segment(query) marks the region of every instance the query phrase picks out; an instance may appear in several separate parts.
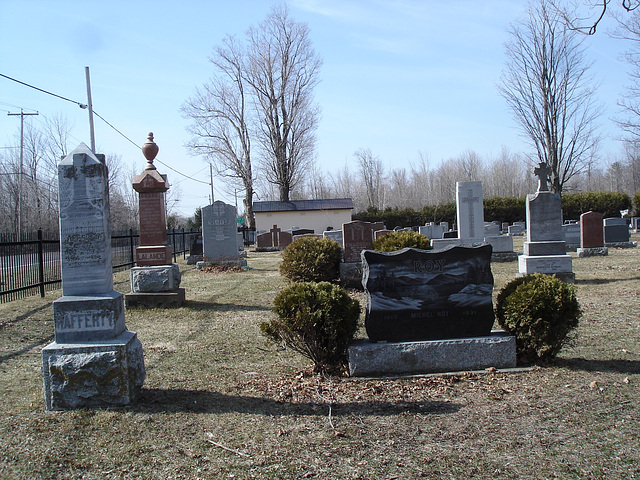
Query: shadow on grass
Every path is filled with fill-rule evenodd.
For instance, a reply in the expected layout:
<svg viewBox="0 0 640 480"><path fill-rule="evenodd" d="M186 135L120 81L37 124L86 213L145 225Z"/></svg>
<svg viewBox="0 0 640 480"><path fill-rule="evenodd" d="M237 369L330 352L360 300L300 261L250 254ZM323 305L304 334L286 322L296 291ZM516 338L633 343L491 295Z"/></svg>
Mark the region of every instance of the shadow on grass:
<svg viewBox="0 0 640 480"><path fill-rule="evenodd" d="M236 311L270 311L271 309L263 306L251 305L225 304L221 303L186 300L182 306L193 311L215 311L219 312Z"/></svg>
<svg viewBox="0 0 640 480"><path fill-rule="evenodd" d="M640 280L640 276L636 276L634 277L617 278L603 279L582 279L576 278L575 285L604 285L617 282L628 281Z"/></svg>
<svg viewBox="0 0 640 480"><path fill-rule="evenodd" d="M554 363L558 366L573 370L578 370L592 372L607 372L625 374L640 374L640 360L589 360L582 358L557 358Z"/></svg>
<svg viewBox="0 0 640 480"><path fill-rule="evenodd" d="M55 339L54 335L51 335L38 341L30 344L19 350L0 356L0 364L10 359L27 353L33 349L33 348L41 346L50 343Z"/></svg>
<svg viewBox="0 0 640 480"><path fill-rule="evenodd" d="M0 330L20 321L24 320L28 318L34 314L41 311L52 307L52 302L45 303L46 304L28 311L25 313L18 316L11 320L4 322L0 323Z"/></svg>
<svg viewBox="0 0 640 480"><path fill-rule="evenodd" d="M258 414L276 416L290 415L295 416L327 416L329 404L306 402L282 402L267 398L231 395L202 390L164 389L143 389L137 402L129 408L142 413L155 413L178 412L207 413L221 414L228 413ZM364 416L392 416L404 413L429 414L451 414L460 410L461 405L449 402L424 400L419 402L415 401L399 401L395 402L379 401L372 401L337 403L332 404L331 413L334 417L351 415Z"/></svg>

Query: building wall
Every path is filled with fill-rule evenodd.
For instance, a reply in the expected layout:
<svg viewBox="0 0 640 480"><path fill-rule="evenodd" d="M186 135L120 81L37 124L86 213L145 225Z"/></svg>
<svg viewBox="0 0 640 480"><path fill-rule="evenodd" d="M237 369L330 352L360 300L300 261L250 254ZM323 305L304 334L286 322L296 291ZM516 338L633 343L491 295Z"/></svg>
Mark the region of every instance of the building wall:
<svg viewBox="0 0 640 480"><path fill-rule="evenodd" d="M255 215L257 232L269 231L275 224L282 230L289 230L293 227L304 229L313 229L315 233L320 234L329 227L333 227L334 230L340 230L343 223L351 222L351 209L343 210L321 210L299 211L275 212L256 212Z"/></svg>

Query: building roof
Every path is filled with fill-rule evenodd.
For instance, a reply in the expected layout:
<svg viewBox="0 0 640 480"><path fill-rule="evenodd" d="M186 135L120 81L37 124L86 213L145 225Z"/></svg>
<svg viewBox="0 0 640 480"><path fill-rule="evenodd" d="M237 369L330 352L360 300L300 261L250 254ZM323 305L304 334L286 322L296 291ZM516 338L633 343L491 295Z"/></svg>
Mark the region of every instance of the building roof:
<svg viewBox="0 0 640 480"><path fill-rule="evenodd" d="M253 203L253 209L254 213L269 212L302 211L327 210L350 209L354 208L352 198L340 198L338 199L299 200L286 202L280 201L259 201Z"/></svg>

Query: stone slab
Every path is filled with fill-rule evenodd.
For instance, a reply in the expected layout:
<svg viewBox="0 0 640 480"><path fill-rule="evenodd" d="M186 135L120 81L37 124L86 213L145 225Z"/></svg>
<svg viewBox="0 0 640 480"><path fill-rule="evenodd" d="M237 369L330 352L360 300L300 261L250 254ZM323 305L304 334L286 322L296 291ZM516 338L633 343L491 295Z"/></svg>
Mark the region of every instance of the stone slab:
<svg viewBox="0 0 640 480"><path fill-rule="evenodd" d="M603 215L597 212L590 211L582 214L580 218L580 225L581 229L580 234L580 246L585 249L604 246L603 229Z"/></svg>
<svg viewBox="0 0 640 480"><path fill-rule="evenodd" d="M496 235L494 236L487 236L484 238L484 242L490 244L492 248L493 253L500 253L513 252L513 237L506 235Z"/></svg>
<svg viewBox="0 0 640 480"><path fill-rule="evenodd" d="M100 295L65 295L53 301L53 312L56 343L68 343L109 340L118 337L126 330L124 312L123 296L120 292L112 291L112 292Z"/></svg>
<svg viewBox="0 0 640 480"><path fill-rule="evenodd" d="M502 263L516 261L522 253L520 252L510 251L512 252L493 252L491 258L491 262Z"/></svg>
<svg viewBox="0 0 640 480"><path fill-rule="evenodd" d="M518 257L519 267L519 273L523 274L540 273L550 274L561 273L572 273L572 256L564 254L566 255L529 256L527 255L522 255Z"/></svg>
<svg viewBox="0 0 640 480"><path fill-rule="evenodd" d="M564 255L566 251L566 241L545 241L533 242L525 241L523 244L523 251L524 255L535 256Z"/></svg>
<svg viewBox="0 0 640 480"><path fill-rule="evenodd" d="M70 410L84 408L104 408L124 406L135 401L144 382L146 376L142 346L135 332L127 331L112 341L92 342L81 344L51 343L42 349L42 368L46 406L51 411Z"/></svg>
<svg viewBox="0 0 640 480"><path fill-rule="evenodd" d="M170 292L175 291L179 288L181 280L181 273L177 264L143 267L133 267L130 271L130 280L132 293L151 293Z"/></svg>
<svg viewBox="0 0 640 480"><path fill-rule="evenodd" d="M129 293L124 296L126 308L177 308L183 306L185 299L185 288L180 288L173 292L151 293Z"/></svg>
<svg viewBox="0 0 640 480"><path fill-rule="evenodd" d="M212 205L205 206L201 209L202 213L202 221L203 253L205 260L215 262L233 260L237 260L238 256L237 208L233 205L227 204L221 201L215 201Z"/></svg>
<svg viewBox="0 0 640 480"><path fill-rule="evenodd" d="M577 253L579 258L582 258L594 256L608 256L608 247L591 247L587 248L578 248Z"/></svg>
<svg viewBox="0 0 640 480"><path fill-rule="evenodd" d="M630 233L628 225L626 223L622 224L617 224L607 225L606 220L625 220L623 219L618 219L614 218L612 219L605 219L605 223L603 228L604 232L604 240L605 244L612 243L621 243L628 242L630 238Z"/></svg>
<svg viewBox="0 0 640 480"><path fill-rule="evenodd" d="M475 370L480 370L492 367L500 369L516 367L516 339L502 331L492 331L490 336L413 342L375 343L365 340L355 342L348 347L348 362L350 376L359 377L423 374Z"/></svg>
<svg viewBox="0 0 640 480"><path fill-rule="evenodd" d="M635 248L639 245L637 241L629 241L627 242L607 242L606 241L605 246L611 248Z"/></svg>
<svg viewBox="0 0 640 480"><path fill-rule="evenodd" d="M480 181L456 182L456 205L458 233L458 237L465 242L471 241L472 242L482 241L485 235L484 230L484 220L483 201L482 184Z"/></svg>
<svg viewBox="0 0 640 480"><path fill-rule="evenodd" d="M559 241L564 241L564 235L561 227L563 223L562 218L561 198L559 194L554 193L547 191L540 191L534 194L528 194L526 201L526 219L527 241L532 242Z"/></svg>

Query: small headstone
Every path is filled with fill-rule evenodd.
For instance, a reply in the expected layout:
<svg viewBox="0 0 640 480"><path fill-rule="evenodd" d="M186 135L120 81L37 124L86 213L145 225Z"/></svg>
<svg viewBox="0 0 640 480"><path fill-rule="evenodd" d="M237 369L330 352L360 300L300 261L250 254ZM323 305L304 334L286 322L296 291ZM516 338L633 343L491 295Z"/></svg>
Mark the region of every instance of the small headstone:
<svg viewBox="0 0 640 480"><path fill-rule="evenodd" d="M357 263L361 261L360 255L363 250L372 248L373 244L373 232L376 230L382 230L382 228L375 228L373 223L356 220L342 225L343 239L344 263Z"/></svg>
<svg viewBox="0 0 640 480"><path fill-rule="evenodd" d="M323 237L331 239L337 242L342 246L343 240L342 234L342 230L327 230L323 232Z"/></svg>
<svg viewBox="0 0 640 480"><path fill-rule="evenodd" d="M580 220L580 247L577 252L580 258L594 256L608 256L608 248L604 246L603 227L603 215L597 212L589 211L581 215Z"/></svg>
<svg viewBox="0 0 640 480"><path fill-rule="evenodd" d="M514 224L515 225L508 226L507 233L508 231L508 235L516 236L520 236L524 234L524 228L523 226Z"/></svg>
<svg viewBox="0 0 640 480"><path fill-rule="evenodd" d="M489 223L485 223L484 226L484 236L496 236L501 234L501 226L496 224L493 222Z"/></svg>
<svg viewBox="0 0 640 480"><path fill-rule="evenodd" d="M629 226L624 218L607 218L603 220L604 230L604 240L605 244L614 243L624 243L629 242L630 238Z"/></svg>
<svg viewBox="0 0 640 480"><path fill-rule="evenodd" d="M577 223L565 223L562 227L563 234L565 241L567 250L575 250L580 244L580 225Z"/></svg>
<svg viewBox="0 0 640 480"><path fill-rule="evenodd" d="M268 232L257 235L257 247L260 249L270 249L283 250L287 246L294 241L290 232L282 231L277 225L273 225L272 229Z"/></svg>
<svg viewBox="0 0 640 480"><path fill-rule="evenodd" d="M388 234L393 232L392 230L384 229L382 230L378 230L374 232L374 241L379 239Z"/></svg>
<svg viewBox="0 0 640 480"><path fill-rule="evenodd" d="M490 334L494 319L492 304L493 277L491 271L491 245L476 247L454 247L438 252L410 248L388 253L366 250L362 252L363 264L363 283L367 296L367 305L365 326L370 340L391 342L484 336Z"/></svg>

